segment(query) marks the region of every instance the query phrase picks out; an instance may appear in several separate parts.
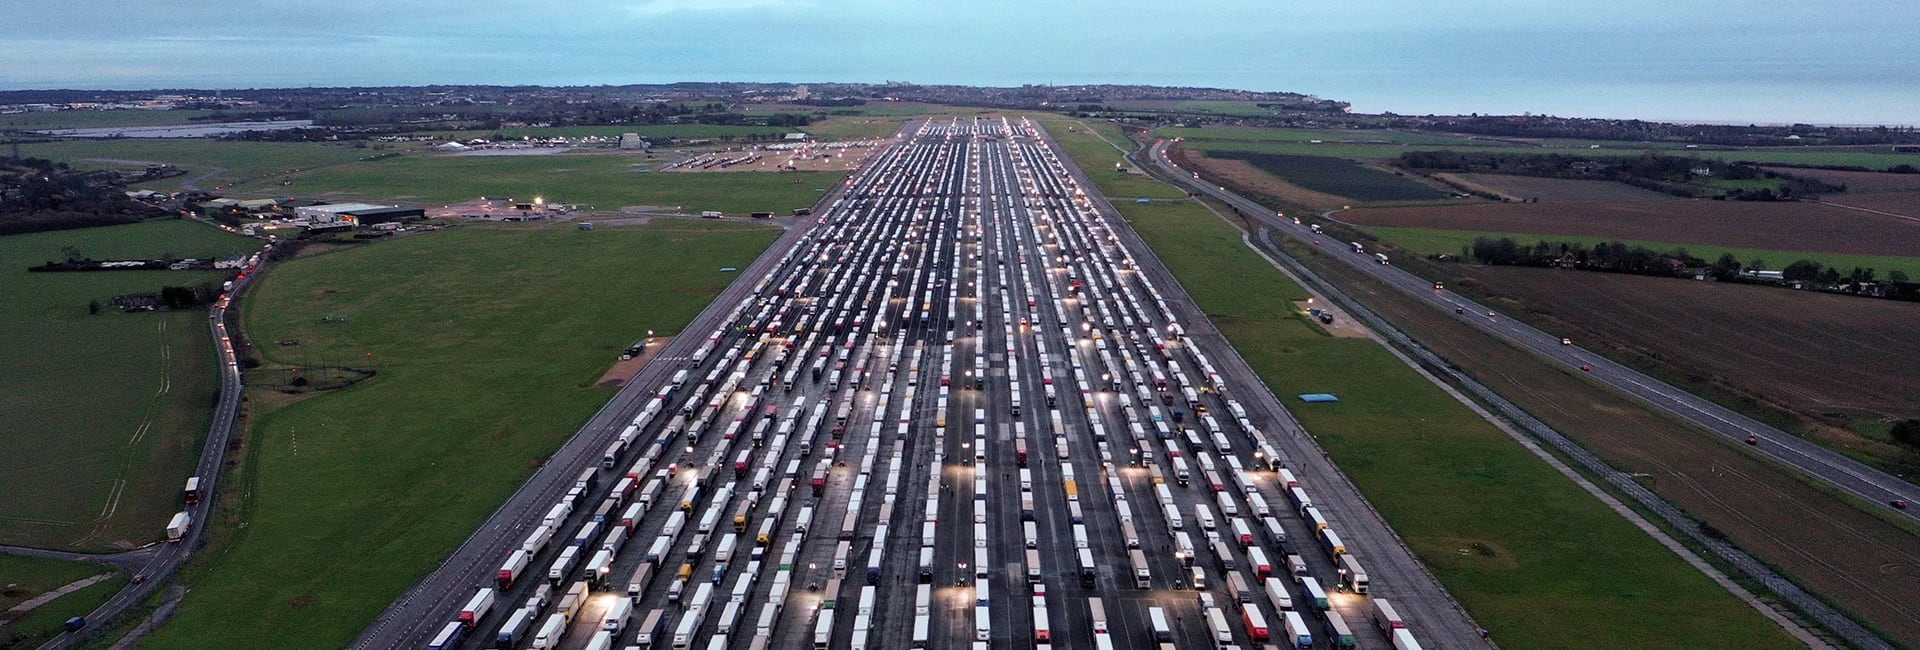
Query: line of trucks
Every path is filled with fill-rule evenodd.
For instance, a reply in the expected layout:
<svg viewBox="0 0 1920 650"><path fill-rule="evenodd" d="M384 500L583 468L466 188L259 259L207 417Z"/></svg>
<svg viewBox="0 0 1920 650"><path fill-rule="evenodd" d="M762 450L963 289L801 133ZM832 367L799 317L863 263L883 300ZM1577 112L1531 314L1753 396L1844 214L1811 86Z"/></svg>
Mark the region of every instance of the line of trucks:
<svg viewBox="0 0 1920 650"><path fill-rule="evenodd" d="M770 552L774 530L768 529L783 509L788 491L805 476L817 497L825 491L832 465L822 458L809 475L800 459L787 463L785 473L771 493L762 525L753 540L745 572L738 575L731 592L722 592L728 564L739 565L735 555L751 527L749 518L767 490L789 436L809 451L822 433L829 431L838 440L849 426L848 401L840 401L841 409L831 410L828 399L815 404L804 428L794 425L809 412L802 397L783 415L770 406L764 418L758 416L766 383L749 391L746 370L766 349L768 329L738 339L722 354L714 351L732 331L729 325L709 339L692 358L696 369L711 356L720 358L712 373L688 395L680 392L689 380L698 380L687 370L678 371L608 449L599 468L585 469L564 498L553 504L536 530L503 561L494 586L476 588L454 621L447 621L428 648L456 648L481 619L498 610L505 618L495 642L507 648L530 640L532 648L550 648L557 644L594 590L607 587L609 567L634 534L640 518L662 503L676 504L628 585L628 598L615 600L587 647L596 650L611 647L615 635L632 632L649 650L670 639L671 648L689 648L695 632L717 608L721 629L714 642L721 647L741 616L750 614L746 598L762 573L761 554ZM1162 402L1168 406L1181 395L1200 429L1174 426L1184 419L1181 409L1172 409L1171 418L1156 404L1147 409L1151 417L1136 414L1129 404L1127 420L1137 444L1130 458L1116 456L1108 445L1105 427L1093 418L1093 437L1109 466L1123 462L1147 465L1172 529L1182 529L1182 516L1164 482L1168 473L1146 453L1150 441L1169 450L1168 462L1177 481L1185 486L1198 476L1217 495L1216 501L1228 518L1216 519L1208 503L1195 504L1194 523L1211 537L1224 523L1242 543L1255 575L1283 615L1283 624L1297 646L1312 647L1311 631L1307 628L1308 613L1294 610L1292 594L1263 549L1252 543L1254 530L1248 522L1257 516L1268 536L1283 542L1287 537L1231 451L1234 443L1209 413L1178 364L1173 364L1173 386L1155 366L1151 391L1139 371L1131 373L1143 403ZM1307 521L1340 575L1336 585L1364 595L1368 590L1367 577L1289 471L1279 466L1281 458L1253 426L1244 407L1228 398L1225 405L1247 434L1249 446L1267 469L1278 470L1279 486L1289 496L1303 520ZM840 541L832 559L835 575L822 594L823 601L814 621L813 647L823 649L831 646L834 618L848 613L834 605L842 592L840 580L854 551L849 542L859 532L857 525L874 455L869 453L858 459L859 470L839 527ZM983 472L974 480L974 570L978 600L973 613L976 648L991 637L987 576L992 564L987 556L986 479ZM793 534L782 552L769 597L760 605L756 641L769 638L787 594L796 553L816 518L812 507L802 508ZM684 611L668 638L668 615L664 609L650 610L637 627L631 627L636 599L647 592L657 570L678 561L666 556L682 535L694 535L687 563L680 564L667 593L669 602L679 603ZM662 466L666 452L679 448L677 441L682 435L689 454L707 429L724 430L723 441L703 466L716 469L693 481L675 480L674 465ZM1098 574L1085 527L1078 522L1081 493L1070 462L1059 463L1063 476L1060 486L1074 517L1073 542L1083 585ZM1351 639L1343 620L1330 612L1325 593L1299 555L1285 554L1286 567L1319 612L1313 618L1324 618L1337 646ZM511 610L496 600L523 577L534 560L556 540L565 545L532 595ZM856 618L867 622L857 625L852 647L864 647L865 630L871 625L874 602L872 583L879 582L883 545L876 542L868 552L867 587L862 588ZM937 484L943 469L937 465L927 487L928 509L922 537L920 593L930 591L932 543L938 500ZM1374 599L1375 621L1395 639L1395 647L1404 650L1420 647L1386 600ZM972 421L972 464L986 460L988 437L985 410L974 409ZM631 469L594 497L600 469L614 468L637 448L643 449ZM1242 607L1242 621L1258 643L1271 637L1266 620L1257 607ZM897 494L900 449L910 425L904 418L898 423L893 466L887 473L886 495ZM1069 355L1086 408L1093 414L1090 382L1099 373L1082 366L1078 355ZM1201 587L1206 573L1192 564L1195 550L1185 531L1177 533L1181 557L1195 579L1195 587ZM729 396L748 392L744 418L730 422L717 418ZM1248 603L1254 594L1240 573L1229 568L1225 583L1237 602ZM1034 640L1050 640L1051 632L1043 595L1036 595ZM1206 375L1213 393L1224 391L1218 376L1196 346L1183 346ZM1232 639L1222 607L1206 607L1207 624L1217 633ZM1095 643L1100 647L1112 647L1099 599L1095 598ZM702 577L693 585L694 559L710 554L717 560L711 581ZM557 532L580 509L597 505L592 517L572 535ZM1171 640L1165 612L1156 607L1149 610L1152 635ZM1249 504L1249 517L1243 520L1239 504L1228 496L1222 474L1232 477ZM1058 458L1067 459L1066 431L1056 411L1051 417ZM1143 550L1135 548L1128 553L1137 577L1147 579L1142 588L1152 588ZM927 643L928 611L925 605L916 608L914 644ZM935 441L948 431L947 381L941 381L939 420ZM1037 536L1029 527L1027 560L1030 581L1041 568L1035 549ZM891 498L882 503L879 529L872 533L875 540L884 540L893 504ZM1023 516L1031 517L1031 477L1023 470L1021 480ZM881 438L889 423L875 421L867 434L869 451L881 447ZM729 450L750 440L754 448L767 445L766 450L740 449L732 464L734 473L730 480L724 471ZM1157 332L1149 328L1157 354L1171 362L1171 352ZM977 349L972 360L972 378L987 375L982 353ZM679 498L662 501L668 483L684 486ZM664 421L659 438L647 443L642 431ZM861 348L852 377L863 376L867 349ZM1232 562L1234 553L1216 541L1215 554L1225 562ZM940 377L952 377L952 350L947 350ZM738 323L749 303L742 303L725 322ZM1209 444L1226 460L1216 467L1211 455L1202 451ZM1174 451L1180 439L1193 447L1189 456ZM685 406L676 416L670 404L674 398L683 398ZM842 366L848 363L852 344L838 354ZM1179 341L1180 330L1176 325L1169 326L1170 340ZM915 384L908 382L905 401L912 404ZM720 541L709 550L703 540L716 535ZM1067 313L1056 305L1060 322L1071 322ZM731 514L733 534L720 530ZM1015 428L1022 448L1026 441L1023 428ZM1123 529L1130 531L1131 517L1121 516ZM1138 546L1135 533L1128 532L1129 546ZM881 392L879 412L884 411L887 393ZM767 286L766 279L754 289L757 297ZM917 370L920 359L916 348L911 366ZM743 493L745 498L736 509L731 501ZM899 343L894 344L892 357L901 358ZM853 328L858 331L864 325L856 314ZM1168 313L1157 291L1152 297ZM1109 485L1117 487L1119 478L1108 476ZM1089 489L1097 491L1098 480L1089 480ZM1188 458L1198 462L1198 471L1187 463ZM1028 458L1022 453L1018 459L1023 468ZM820 382L819 364L812 379ZM842 370L837 365L832 376L837 378ZM1157 432L1158 441L1149 437L1149 431ZM1058 401L1049 399L1050 412ZM1036 592L1045 589L1036 580ZM770 351L784 359L783 351Z"/></svg>

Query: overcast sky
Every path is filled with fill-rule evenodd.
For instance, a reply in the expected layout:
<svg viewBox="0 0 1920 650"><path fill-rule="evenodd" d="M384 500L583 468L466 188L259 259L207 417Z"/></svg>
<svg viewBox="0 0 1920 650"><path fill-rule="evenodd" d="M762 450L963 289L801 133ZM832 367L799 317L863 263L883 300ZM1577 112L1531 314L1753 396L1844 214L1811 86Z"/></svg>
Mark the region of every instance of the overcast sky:
<svg viewBox="0 0 1920 650"><path fill-rule="evenodd" d="M1339 2L1260 0L1202 3L1132 0L944 3L867 0L331 0L324 2L284 0L63 0L11 3L0 26L0 88L255 87L453 83L526 84L608 84L680 81L885 81L1006 85L1026 83L1143 83L1295 91L1350 101L1361 111L1535 113L1742 122L1920 123L1920 2L1879 0L1522 2L1494 0L1347 0Z"/></svg>

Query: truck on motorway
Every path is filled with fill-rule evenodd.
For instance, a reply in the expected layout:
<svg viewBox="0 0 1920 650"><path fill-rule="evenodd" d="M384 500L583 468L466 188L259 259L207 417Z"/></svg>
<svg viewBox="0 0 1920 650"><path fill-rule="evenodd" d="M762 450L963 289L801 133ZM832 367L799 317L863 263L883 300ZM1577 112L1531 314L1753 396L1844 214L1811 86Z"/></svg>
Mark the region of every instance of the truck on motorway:
<svg viewBox="0 0 1920 650"><path fill-rule="evenodd" d="M1358 253L1364 253L1364 248L1362 244L1358 242L1350 242L1350 246L1353 252Z"/></svg>
<svg viewBox="0 0 1920 650"><path fill-rule="evenodd" d="M430 641L426 647L429 650L455 650L465 639L466 627L455 621L446 624Z"/></svg>
<svg viewBox="0 0 1920 650"><path fill-rule="evenodd" d="M525 569L529 563L530 555L524 549L515 549L497 571L496 582L499 588L504 589L510 588L516 579Z"/></svg>
<svg viewBox="0 0 1920 650"><path fill-rule="evenodd" d="M530 647L536 650L542 650L552 648L557 648L561 639L567 630L568 619L563 614L555 613L546 618L536 632Z"/></svg>
<svg viewBox="0 0 1920 650"><path fill-rule="evenodd" d="M1264 582L1266 593L1276 609L1289 610L1293 609L1293 600L1289 591L1286 587L1284 582L1277 578L1266 578Z"/></svg>
<svg viewBox="0 0 1920 650"><path fill-rule="evenodd" d="M1330 640L1336 648L1345 649L1352 649L1357 647L1358 643L1357 638L1347 624L1342 616L1336 611L1329 611L1324 613Z"/></svg>
<svg viewBox="0 0 1920 650"><path fill-rule="evenodd" d="M1233 641L1233 633L1222 610L1216 607L1205 607L1204 610L1209 629L1213 634L1215 646L1230 645Z"/></svg>
<svg viewBox="0 0 1920 650"><path fill-rule="evenodd" d="M495 589L483 587L477 590L458 614L458 619L464 626L471 628L492 609L495 599Z"/></svg>
<svg viewBox="0 0 1920 650"><path fill-rule="evenodd" d="M189 512L181 511L172 516L165 530L168 542L173 543L180 542L191 528L192 518Z"/></svg>
<svg viewBox="0 0 1920 650"><path fill-rule="evenodd" d="M513 649L537 616L537 609L528 607L514 611L495 633L495 647L503 649Z"/></svg>
<svg viewBox="0 0 1920 650"><path fill-rule="evenodd" d="M813 646L816 650L830 650L833 630L834 611L830 609L821 609L819 613L814 627Z"/></svg>
<svg viewBox="0 0 1920 650"><path fill-rule="evenodd" d="M1341 576L1340 587L1356 594L1367 594L1369 581L1366 573L1352 555L1341 555L1338 566Z"/></svg>
<svg viewBox="0 0 1920 650"><path fill-rule="evenodd" d="M1375 624L1384 634L1391 635L1393 630L1407 627L1404 621L1397 612L1389 600L1382 598L1373 598L1372 603L1372 617Z"/></svg>
<svg viewBox="0 0 1920 650"><path fill-rule="evenodd" d="M1165 612L1161 607L1154 606L1148 608L1151 639L1155 642L1166 643L1172 642L1172 633Z"/></svg>
<svg viewBox="0 0 1920 650"><path fill-rule="evenodd" d="M1139 549L1131 549L1129 553L1130 564L1137 589L1151 589L1151 575L1144 552Z"/></svg>
<svg viewBox="0 0 1920 650"><path fill-rule="evenodd" d="M184 497L185 503L190 505L197 503L200 499L200 477L194 476L188 478L185 484L184 491Z"/></svg>
<svg viewBox="0 0 1920 650"><path fill-rule="evenodd" d="M668 619L667 611L663 609L655 609L650 612L637 629L637 642L643 647L651 649L655 647L654 644L665 639Z"/></svg>
<svg viewBox="0 0 1920 650"><path fill-rule="evenodd" d="M1310 577L1302 577L1299 581L1307 595L1312 606L1324 611L1330 608L1328 597L1316 578Z"/></svg>
<svg viewBox="0 0 1920 650"><path fill-rule="evenodd" d="M1380 265L1390 265L1390 259L1383 253L1375 253L1374 257Z"/></svg>
<svg viewBox="0 0 1920 650"><path fill-rule="evenodd" d="M1421 646L1417 641L1412 633L1412 631L1406 628L1396 628L1391 632L1391 637L1395 650L1420 650Z"/></svg>
<svg viewBox="0 0 1920 650"><path fill-rule="evenodd" d="M623 598L617 598L608 607L602 621L602 629L619 635L627 625L633 610L633 603L631 599Z"/></svg>
<svg viewBox="0 0 1920 650"><path fill-rule="evenodd" d="M1306 626L1304 618L1296 611L1286 611L1284 614L1288 637L1296 648L1303 650L1310 650L1313 646L1314 642L1311 632Z"/></svg>

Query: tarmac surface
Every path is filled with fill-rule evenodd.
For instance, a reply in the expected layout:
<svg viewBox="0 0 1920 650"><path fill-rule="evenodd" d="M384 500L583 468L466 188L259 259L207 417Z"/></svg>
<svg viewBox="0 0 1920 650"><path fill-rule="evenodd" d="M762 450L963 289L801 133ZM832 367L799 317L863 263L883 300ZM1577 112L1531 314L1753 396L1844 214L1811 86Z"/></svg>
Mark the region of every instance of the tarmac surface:
<svg viewBox="0 0 1920 650"><path fill-rule="evenodd" d="M1203 317L1164 268L1036 126L1019 119L913 122L818 208L818 222L790 229L460 549L371 626L354 647L763 648L1120 648L1297 645L1336 648L1327 610L1340 618L1358 648L1394 647L1372 618L1376 601L1389 598L1423 648L1482 647L1476 628ZM1344 555L1364 568L1367 593L1335 561Z"/></svg>

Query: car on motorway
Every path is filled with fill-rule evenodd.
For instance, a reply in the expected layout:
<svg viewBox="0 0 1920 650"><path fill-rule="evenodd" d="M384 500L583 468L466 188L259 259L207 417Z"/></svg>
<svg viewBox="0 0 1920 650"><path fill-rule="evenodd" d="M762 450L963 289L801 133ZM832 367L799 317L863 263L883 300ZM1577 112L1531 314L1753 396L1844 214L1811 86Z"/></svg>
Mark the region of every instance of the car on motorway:
<svg viewBox="0 0 1920 650"><path fill-rule="evenodd" d="M1897 509L1906 509L1908 506L1908 501L1899 499L1889 501L1891 506Z"/></svg>

